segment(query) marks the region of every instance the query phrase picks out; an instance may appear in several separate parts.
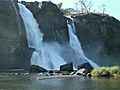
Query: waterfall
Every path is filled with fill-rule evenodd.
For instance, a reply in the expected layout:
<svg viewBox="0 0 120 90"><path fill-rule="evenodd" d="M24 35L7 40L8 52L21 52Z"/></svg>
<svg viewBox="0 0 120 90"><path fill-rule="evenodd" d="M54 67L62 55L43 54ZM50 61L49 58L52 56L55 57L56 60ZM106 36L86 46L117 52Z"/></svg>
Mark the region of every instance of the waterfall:
<svg viewBox="0 0 120 90"><path fill-rule="evenodd" d="M25 27L27 38L28 42L28 46L31 48L33 48L39 50L42 48L39 46L42 46L41 43L42 45L43 35L40 31L38 27L38 25L34 17L33 18L33 14L30 12L31 11L27 9L23 4L19 3L18 4L19 8L19 12L23 19Z"/></svg>
<svg viewBox="0 0 120 90"><path fill-rule="evenodd" d="M41 31L38 27L38 22L37 24L35 17L34 19L33 15L30 10L27 9L23 4L19 3L18 4L19 8L19 12L21 16L23 19L26 31L27 39L29 48L34 48L35 50L32 55L31 60L31 65L38 65L48 70L54 69L55 70L59 70L60 65L62 65L66 63L62 57L61 58L60 53L59 45L55 43L51 44L47 43L43 43L43 33L41 33ZM57 50L58 48L59 50Z"/></svg>
<svg viewBox="0 0 120 90"><path fill-rule="evenodd" d="M31 65L38 65L48 70L59 70L60 66L61 65L66 64L68 62L73 62L75 68L82 63L89 62L93 67L97 67L97 65L85 56L83 51L81 47L81 45L76 35L75 34L76 30L75 29L74 23L69 24L69 23L67 24L68 26L70 41L69 43L63 45L59 44L56 42L43 42L43 34L39 28L38 29L38 24L33 16L33 15L30 10L26 8L23 4L19 3L18 2L19 9L19 13L21 16L23 20L25 26L27 39L29 48L34 48L35 50L32 55L31 58ZM58 32L56 30L56 34L62 39L62 38ZM55 33L54 31L53 33Z"/></svg>
<svg viewBox="0 0 120 90"><path fill-rule="evenodd" d="M81 44L76 35L75 36L76 29L75 31L75 26L73 20L70 18L72 21L71 25L67 20L68 30L69 30L70 44L71 48L74 50L77 57L78 58L84 62L82 63L87 62L91 64L91 66L95 67L99 67L98 66L97 64L93 62L85 56L81 46Z"/></svg>

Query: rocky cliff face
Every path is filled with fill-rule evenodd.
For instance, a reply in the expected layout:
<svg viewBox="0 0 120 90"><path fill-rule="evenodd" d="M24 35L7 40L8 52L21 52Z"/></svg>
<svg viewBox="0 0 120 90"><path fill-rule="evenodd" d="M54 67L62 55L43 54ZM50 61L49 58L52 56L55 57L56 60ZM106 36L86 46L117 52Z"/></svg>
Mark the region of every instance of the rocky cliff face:
<svg viewBox="0 0 120 90"><path fill-rule="evenodd" d="M47 42L52 41L56 41L61 43L65 42L69 40L68 36L67 23L66 18L64 17L62 12L58 9L56 5L51 2L22 2L33 14L39 24L39 26L44 35L44 41Z"/></svg>
<svg viewBox="0 0 120 90"><path fill-rule="evenodd" d="M32 53L30 49L28 49L27 44L26 36L24 26L21 18L18 13L17 0L6 0L8 1L4 0L0 0L0 70L7 69L24 69L28 67L30 60L30 56L31 56L30 54Z"/></svg>
<svg viewBox="0 0 120 90"><path fill-rule="evenodd" d="M107 15L90 14L85 15L77 16L74 19L77 32L76 33L79 39L82 43L82 46L84 50L85 51L87 56L91 58L94 57L96 57L93 59L98 59L98 57L100 57L104 55L105 56L109 57L109 59L114 58L114 60L119 57L120 51L120 22L116 19L113 17L111 17ZM104 58L106 57L100 59L104 60L109 61L108 58Z"/></svg>
<svg viewBox="0 0 120 90"><path fill-rule="evenodd" d="M87 14L85 15L81 15L74 17L75 24L76 28L76 34L81 42L82 43L82 47L87 57L88 57L93 60L99 64L103 65L105 62L106 61L110 62L109 65L113 64L112 63L111 61L119 59L120 47L120 26L120 22L114 18L107 15L91 14ZM68 31L67 24L67 19L64 17L62 12L58 9L56 5L50 2L41 2L43 3L35 2L22 2L33 14L37 20L38 23L41 30L44 34L44 41L48 41L46 42L53 41L62 42L69 41ZM104 63L101 63L102 62Z"/></svg>
<svg viewBox="0 0 120 90"><path fill-rule="evenodd" d="M103 59L105 61L112 58L115 60L116 56L118 57L120 53L120 22L114 18L109 16L104 16L96 14L86 14L88 15L83 15L74 17L75 24L76 28L76 33L78 37L81 42L86 55L93 60L96 60L96 62L101 63ZM23 22L18 12L18 10L17 1L15 0L11 2L11 0L7 0L7 1L0 0L0 70L5 69L23 69L28 68L30 64L29 64L32 52L33 51L29 49L27 45L26 35L24 27ZM27 3L25 2L21 2L29 8L37 20L38 23L41 30L44 34L44 41L47 42L52 41L56 41L60 43L67 42L69 41L68 31L67 24L67 19L64 17L62 12L58 9L56 5L50 2L41 2L43 3L35 2ZM104 55L108 57L100 58Z"/></svg>

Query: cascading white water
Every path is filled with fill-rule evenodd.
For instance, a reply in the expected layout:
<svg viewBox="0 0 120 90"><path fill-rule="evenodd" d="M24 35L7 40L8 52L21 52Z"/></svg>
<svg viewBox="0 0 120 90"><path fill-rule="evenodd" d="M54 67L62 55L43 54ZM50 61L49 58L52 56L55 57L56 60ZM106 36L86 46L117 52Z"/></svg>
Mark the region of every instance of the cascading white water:
<svg viewBox="0 0 120 90"><path fill-rule="evenodd" d="M31 48L34 48L35 50L32 55L31 60L31 65L38 65L48 70L54 69L55 70L59 70L60 65L62 65L66 63L62 57L60 56L58 51L60 50L56 51L58 50L53 48L58 47L58 45L54 44L51 45L51 47L49 47L50 45L43 43L43 35L40 31L38 27L38 22L37 24L35 17L34 19L33 15L23 4L19 3L18 4L19 8L19 12L23 19L26 31L27 38L28 42L28 46Z"/></svg>
<svg viewBox="0 0 120 90"><path fill-rule="evenodd" d="M42 46L41 43L42 45L43 35L40 31L38 27L38 25L34 17L33 18L33 14L30 12L31 11L27 9L23 4L19 3L18 4L19 8L19 12L23 19L26 31L27 38L28 42L28 46L31 48L38 49L39 50L42 48L39 46Z"/></svg>
<svg viewBox="0 0 120 90"><path fill-rule="evenodd" d="M89 62L93 67L97 67L98 66L86 57L85 56L83 51L81 47L81 45L77 37L74 33L76 32L75 29L74 23L71 24L73 25L68 24L69 32L70 42L67 46L66 50L64 46L60 45L59 44L55 42L49 43L43 43L43 35L40 30L39 31L38 25L35 19L30 11L30 10L27 9L23 4L19 3L18 4L19 8L19 12L23 19L26 31L27 38L28 42L28 46L31 48L34 48L35 50L32 55L31 60L31 65L38 65L48 70L54 69L55 70L59 70L60 65L62 65L66 63L66 61L69 62L73 62L74 66L75 66L74 68L82 62L82 63L87 62ZM57 35L60 37L59 33L57 31ZM71 59L67 57L71 57L69 56L70 54L72 58ZM73 50L75 52L75 56L73 52ZM73 57L77 57L78 58L73 58ZM64 52L68 52L69 53L66 53ZM68 46L70 45L71 47ZM72 51L71 49L72 47ZM63 54L64 53L64 56Z"/></svg>
<svg viewBox="0 0 120 90"><path fill-rule="evenodd" d="M77 57L78 58L84 62L82 63L87 62L88 62L92 65L90 66L97 67L99 66L97 64L93 62L85 56L81 46L81 44L76 35L75 34L76 30L75 32L75 26L73 21L71 18L72 22L70 25L68 21L67 22L69 33L70 41L70 45L73 50L74 50Z"/></svg>

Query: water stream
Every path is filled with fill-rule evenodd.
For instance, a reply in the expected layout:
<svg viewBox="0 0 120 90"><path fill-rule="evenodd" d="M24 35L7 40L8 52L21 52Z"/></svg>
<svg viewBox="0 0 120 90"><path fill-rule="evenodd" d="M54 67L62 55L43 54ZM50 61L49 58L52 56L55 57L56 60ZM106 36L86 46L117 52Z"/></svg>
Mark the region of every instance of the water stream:
<svg viewBox="0 0 120 90"><path fill-rule="evenodd" d="M98 65L89 59L85 56L83 50L81 46L81 43L77 37L75 33L76 32L74 23L72 19L71 19L72 21L71 25L67 20L68 29L69 31L70 43L71 48L74 50L77 57L79 59L83 61L84 64L84 62L88 62L92 65L90 66L97 67L98 67Z"/></svg>
<svg viewBox="0 0 120 90"><path fill-rule="evenodd" d="M19 8L19 12L23 19L26 31L27 39L28 41L28 45L30 48L34 48L35 50L32 55L31 60L31 65L38 65L48 70L50 69L59 70L60 65L62 65L66 63L63 58L59 55L59 49L57 52L57 48L55 51L55 47L57 47L57 45L55 43L50 46L51 45L47 43L43 43L43 34L39 28L38 27L38 22L37 24L35 17L34 19L33 15L30 10L26 8L23 4L19 3L18 4Z"/></svg>
<svg viewBox="0 0 120 90"><path fill-rule="evenodd" d="M31 65L38 65L48 70L59 70L60 65L67 64L65 63L73 62L74 66L75 67L76 67L82 63L87 62L89 62L93 67L97 67L97 65L85 56L83 50L82 50L80 42L75 34L75 27L74 23L70 24L68 22L68 27L70 40L68 44L68 45L67 49L64 48L64 46L61 45L56 42L52 42L48 43L49 42L43 42L43 34L39 28L38 27L38 22L37 24L36 20L30 10L26 8L23 4L19 3L18 4L19 8L19 12L23 19L26 31L26 34L29 48L34 48L35 50L32 55L31 60ZM66 61L66 57L70 57L71 54L72 56L71 61L70 58L67 60ZM65 53L64 52L65 52L65 49L68 53L69 54ZM63 54L63 52L65 54L64 56ZM70 45L70 48L68 48L69 47ZM72 53L74 52L75 54ZM73 50L70 50L71 49ZM77 58L74 58L75 57Z"/></svg>

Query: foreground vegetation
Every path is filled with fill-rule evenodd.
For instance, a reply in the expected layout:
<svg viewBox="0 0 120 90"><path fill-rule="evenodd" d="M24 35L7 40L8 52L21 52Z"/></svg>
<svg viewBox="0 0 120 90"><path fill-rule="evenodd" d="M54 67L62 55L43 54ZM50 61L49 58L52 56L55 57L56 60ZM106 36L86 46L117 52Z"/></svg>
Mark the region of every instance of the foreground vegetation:
<svg viewBox="0 0 120 90"><path fill-rule="evenodd" d="M120 68L117 66L113 66L111 67L104 67L94 68L92 72L91 73L93 77L120 77Z"/></svg>

